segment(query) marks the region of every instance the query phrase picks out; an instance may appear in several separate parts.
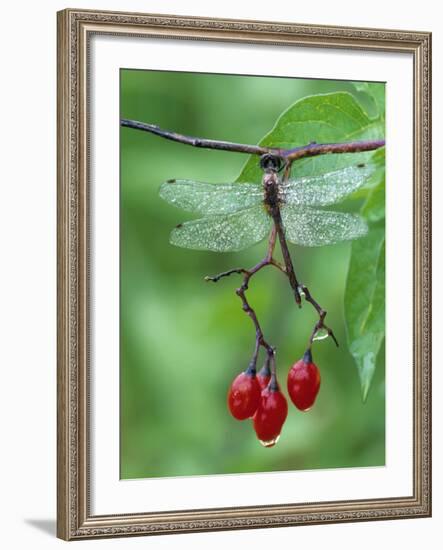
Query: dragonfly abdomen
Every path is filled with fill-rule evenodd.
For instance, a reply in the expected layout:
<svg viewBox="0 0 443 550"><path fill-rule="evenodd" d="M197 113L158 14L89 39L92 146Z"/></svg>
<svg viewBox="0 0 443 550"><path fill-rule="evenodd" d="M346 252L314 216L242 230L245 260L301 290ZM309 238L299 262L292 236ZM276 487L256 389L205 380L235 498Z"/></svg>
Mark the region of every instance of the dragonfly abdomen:
<svg viewBox="0 0 443 550"><path fill-rule="evenodd" d="M269 215L273 216L279 209L281 203L281 199L279 191L278 178L275 173L269 173L265 175L263 183L264 189L264 204L267 211Z"/></svg>

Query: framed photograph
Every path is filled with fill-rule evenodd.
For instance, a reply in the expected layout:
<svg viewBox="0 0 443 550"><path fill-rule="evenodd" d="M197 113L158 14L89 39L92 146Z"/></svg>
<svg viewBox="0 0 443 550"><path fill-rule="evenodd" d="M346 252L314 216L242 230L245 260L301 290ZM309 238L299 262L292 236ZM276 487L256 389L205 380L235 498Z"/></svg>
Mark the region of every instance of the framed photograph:
<svg viewBox="0 0 443 550"><path fill-rule="evenodd" d="M58 536L64 540L422 517L431 516L431 310L430 33L68 9L58 13Z"/></svg>

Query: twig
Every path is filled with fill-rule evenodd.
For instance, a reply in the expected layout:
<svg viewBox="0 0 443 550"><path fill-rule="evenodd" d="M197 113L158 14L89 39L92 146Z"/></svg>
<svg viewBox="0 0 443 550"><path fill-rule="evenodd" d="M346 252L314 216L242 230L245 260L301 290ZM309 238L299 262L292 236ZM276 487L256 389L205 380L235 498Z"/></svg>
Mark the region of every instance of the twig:
<svg viewBox="0 0 443 550"><path fill-rule="evenodd" d="M250 305L246 297L245 293L248 288L248 283L244 280L242 285L236 289L236 293L240 298L242 302L242 308L245 313L250 317L254 325L256 333L256 352L254 352L255 358L255 365L257 358L258 353L258 349L261 345L265 350L269 357L273 356L275 352L275 348L268 343L265 339L259 322L256 313Z"/></svg>
<svg viewBox="0 0 443 550"><path fill-rule="evenodd" d="M250 364L251 367L256 368L258 354L260 346L264 348L271 363L271 369L275 373L275 348L266 341L261 327L255 312L247 300L246 295L251 277L263 268L269 265L273 265L285 273L284 267L279 264L273 257L276 239L276 228L273 227L269 236L268 249L265 258L249 270L242 268L235 268L218 274L214 276L206 276L204 280L212 282L217 282L222 278L229 276L234 273L239 274L243 274L243 281L241 286L236 289L236 293L242 302L242 309L251 319L254 325L256 334L254 352Z"/></svg>
<svg viewBox="0 0 443 550"><path fill-rule="evenodd" d="M369 151L377 149L385 145L385 140L371 140L342 143L320 144L314 143L290 149L278 148L236 143L232 142L200 138L186 135L162 129L158 126L151 124L129 119L121 119L121 126L134 129L148 132L170 140L196 147L259 155L268 154L272 154L283 160L288 160L290 166L292 162L300 158L328 154L351 153Z"/></svg>
<svg viewBox="0 0 443 550"><path fill-rule="evenodd" d="M385 145L385 140L369 140L365 141L359 141L343 143L318 144L314 142L304 146L297 147L293 149L286 150L283 156L286 160L293 161L303 158L327 154L335 154L350 153L365 152L378 149Z"/></svg>
<svg viewBox="0 0 443 550"><path fill-rule="evenodd" d="M313 342L316 334L322 328L327 331L327 334L332 338L338 348L339 344L332 330L326 324L325 326L324 320L328 312L322 308L314 299L311 294L308 288L304 285L300 285L299 289L303 294L306 301L310 303L315 309L319 315L319 319L315 325L313 330L309 339L309 348L311 348Z"/></svg>
<svg viewBox="0 0 443 550"><path fill-rule="evenodd" d="M167 139L196 147L203 148L223 150L227 151L261 155L268 153L275 154L277 150L274 148L243 144L200 138L181 134L162 129L156 125L140 122L135 120L121 119L121 126L149 132Z"/></svg>
<svg viewBox="0 0 443 550"><path fill-rule="evenodd" d="M301 308L301 300L299 290L299 286L286 240L283 225L279 208L277 207L272 214L276 231L278 235L285 266L285 271L294 294L297 305Z"/></svg>

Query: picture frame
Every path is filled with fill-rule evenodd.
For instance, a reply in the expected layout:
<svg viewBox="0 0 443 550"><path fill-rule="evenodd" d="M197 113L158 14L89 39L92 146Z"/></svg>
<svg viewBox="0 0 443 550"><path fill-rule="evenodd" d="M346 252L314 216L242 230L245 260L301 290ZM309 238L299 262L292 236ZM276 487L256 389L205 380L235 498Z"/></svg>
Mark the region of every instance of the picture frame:
<svg viewBox="0 0 443 550"><path fill-rule="evenodd" d="M431 178L431 34L426 32L319 26L277 22L243 21L162 15L68 9L57 13L58 37L58 162L57 166L58 288L57 411L58 460L57 475L57 536L66 540L123 536L242 529L405 518L427 517L431 515ZM162 504L156 505L154 493L151 512L141 508L131 512L116 510L109 513L94 510L95 495L93 486L102 465L90 449L99 445L97 427L101 412L94 402L97 381L94 377L94 326L97 322L95 292L91 277L91 266L99 260L96 245L92 246L97 225L97 202L91 182L97 167L90 158L97 145L91 132L96 123L92 110L91 93L98 75L98 64L93 57L92 45L94 37L103 37L109 41L120 38L139 46L144 41L161 45L168 39L203 47L237 45L259 48L311 49L322 54L330 50L350 52L357 57L377 53L380 65L384 63L384 55L405 56L411 65L413 78L411 83L413 130L410 161L412 169L411 233L407 242L412 259L410 270L413 289L407 301L412 320L412 331L405 337L411 348L411 368L406 374L411 392L411 461L408 465L411 493L367 498L325 499L309 498L304 500L202 507L184 504L164 508ZM157 480L157 491L162 491L160 484L173 482ZM398 137L393 132L388 139L394 140ZM196 61L187 59L187 68Z"/></svg>

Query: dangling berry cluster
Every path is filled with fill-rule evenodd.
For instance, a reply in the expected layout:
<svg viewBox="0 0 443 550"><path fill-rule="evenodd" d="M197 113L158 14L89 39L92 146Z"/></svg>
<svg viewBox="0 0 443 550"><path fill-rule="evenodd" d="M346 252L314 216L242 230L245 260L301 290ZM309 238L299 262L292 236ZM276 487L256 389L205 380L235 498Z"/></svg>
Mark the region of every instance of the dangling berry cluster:
<svg viewBox="0 0 443 550"><path fill-rule="evenodd" d="M257 437L264 447L273 447L277 442L288 413L287 399L281 391L276 374L274 349L267 359L262 369L257 374L255 366L254 358L247 370L239 374L232 383L228 392L228 408L233 417L238 420L245 420L252 417L254 429ZM296 362L289 371L287 381L288 394L296 407L302 411L308 411L314 403L320 387L320 373L312 358L311 348L307 349L302 359Z"/></svg>
<svg viewBox="0 0 443 550"><path fill-rule="evenodd" d="M252 419L254 429L259 440L265 447L271 447L277 442L288 413L287 401L280 388L277 378L275 360L275 348L266 341L255 311L251 306L246 296L251 278L264 268L270 265L286 275L297 305L302 307L302 299L312 305L318 316L309 339L307 350L302 358L293 365L289 371L287 381L287 389L291 400L300 411L307 411L313 406L320 387L320 374L318 368L313 361L311 349L314 341L323 339L330 336L338 347L338 343L333 332L325 323L327 313L313 297L307 286L300 284L297 279L286 239L279 206L279 197L271 194L272 186L267 186L266 182L275 182L276 175L282 167L279 159L272 155L266 154L261 157L260 168L266 173L263 180L266 193L270 193L269 197L269 211L274 223L269 236L267 255L251 269L235 268L205 279L214 283L233 274L243 275L242 285L235 290L242 303L242 308L251 320L255 329L255 350L251 361L246 371L239 374L231 384L228 394L228 407L233 417L239 420ZM260 348L264 349L267 355L264 367L257 374L256 367ZM273 257L277 236L283 259L283 265ZM289 176L292 162L288 159L284 166L283 183Z"/></svg>

